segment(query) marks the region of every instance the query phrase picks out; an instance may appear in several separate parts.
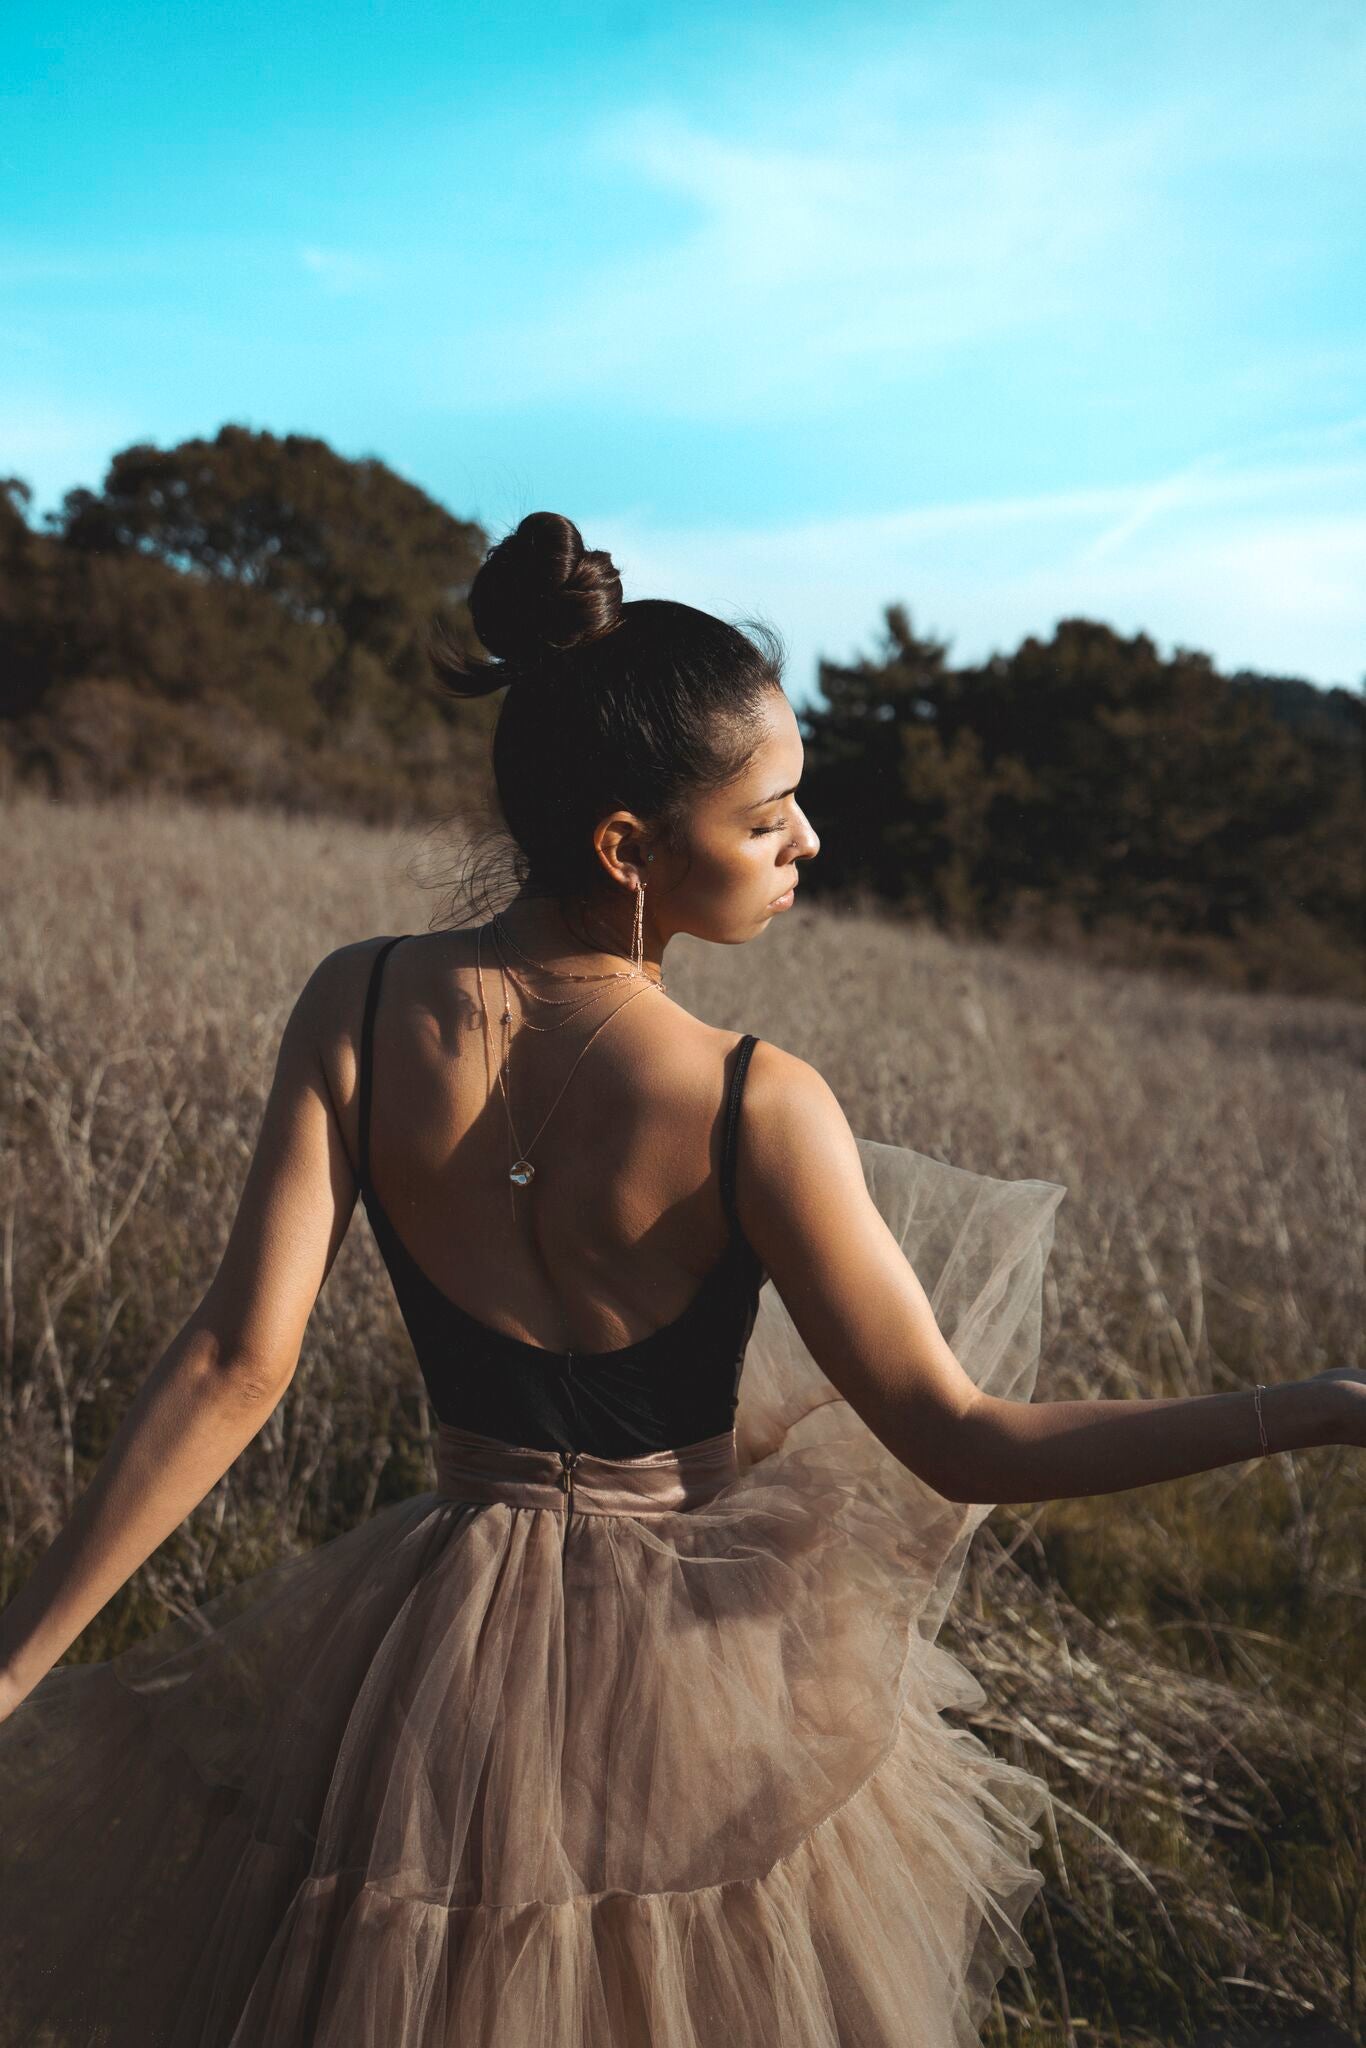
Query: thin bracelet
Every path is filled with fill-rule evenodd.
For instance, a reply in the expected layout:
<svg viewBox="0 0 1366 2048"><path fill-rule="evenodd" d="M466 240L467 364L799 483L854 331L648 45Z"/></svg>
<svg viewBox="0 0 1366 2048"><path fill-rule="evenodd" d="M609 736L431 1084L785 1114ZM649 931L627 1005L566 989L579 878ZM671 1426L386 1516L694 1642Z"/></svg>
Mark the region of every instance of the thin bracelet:
<svg viewBox="0 0 1366 2048"><path fill-rule="evenodd" d="M1270 1453L1270 1448L1263 1419L1261 1396L1266 1389L1264 1384L1260 1383L1254 1388L1254 1400L1257 1416L1261 1442L1261 1453L1264 1457Z"/></svg>

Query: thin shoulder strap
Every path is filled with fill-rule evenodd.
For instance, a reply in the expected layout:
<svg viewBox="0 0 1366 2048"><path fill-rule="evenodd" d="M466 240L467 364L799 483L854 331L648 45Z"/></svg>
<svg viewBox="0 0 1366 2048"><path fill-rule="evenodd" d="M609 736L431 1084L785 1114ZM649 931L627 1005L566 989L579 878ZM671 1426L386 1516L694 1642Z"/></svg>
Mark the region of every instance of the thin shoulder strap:
<svg viewBox="0 0 1366 2048"><path fill-rule="evenodd" d="M373 1055L373 1030L383 966L389 952L407 933L385 940L373 958L368 982L361 1029L359 1079L358 1183L362 1190L369 1189L369 1134Z"/></svg>
<svg viewBox="0 0 1366 2048"><path fill-rule="evenodd" d="M735 1234L740 1234L740 1225L735 1203L735 1185L739 1111L745 1076L757 1037L748 1033L741 1038L727 1098L721 1167L720 1192L725 1211Z"/></svg>

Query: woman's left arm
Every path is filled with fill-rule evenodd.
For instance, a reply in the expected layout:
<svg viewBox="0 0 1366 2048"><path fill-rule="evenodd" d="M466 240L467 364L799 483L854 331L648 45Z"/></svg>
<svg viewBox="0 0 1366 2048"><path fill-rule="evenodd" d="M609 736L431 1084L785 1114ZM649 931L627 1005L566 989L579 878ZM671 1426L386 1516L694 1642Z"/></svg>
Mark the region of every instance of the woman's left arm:
<svg viewBox="0 0 1366 2048"><path fill-rule="evenodd" d="M323 1032L337 1017L340 951L320 962L297 999L284 1032L258 1139L222 1261L203 1298L148 1375L68 1519L0 1618L0 1720L23 1700L115 1593L208 1494L267 1420L293 1377L310 1313L348 1226L358 1192L324 1070Z"/></svg>

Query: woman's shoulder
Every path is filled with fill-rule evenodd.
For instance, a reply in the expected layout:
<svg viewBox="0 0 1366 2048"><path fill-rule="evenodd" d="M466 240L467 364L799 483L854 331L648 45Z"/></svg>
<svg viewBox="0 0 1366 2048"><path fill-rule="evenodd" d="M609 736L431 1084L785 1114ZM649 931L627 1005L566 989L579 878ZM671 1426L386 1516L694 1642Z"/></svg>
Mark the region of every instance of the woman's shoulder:
<svg viewBox="0 0 1366 2048"><path fill-rule="evenodd" d="M690 1073L714 1084L717 1069L733 1074L735 1056L746 1039L753 1039L744 1074L745 1108L770 1103L818 1106L836 1099L817 1067L762 1034L746 1029L715 1025L675 1007L674 1013L657 1037L658 1050L669 1055L656 1062L656 1074L671 1072L680 1077Z"/></svg>
<svg viewBox="0 0 1366 2048"><path fill-rule="evenodd" d="M393 938L411 936L404 933L366 937L341 944L321 957L308 975L295 1005L304 1015L317 1050L336 1094L346 1100L354 1090L357 1076L363 1012L372 973L379 956Z"/></svg>
<svg viewBox="0 0 1366 2048"><path fill-rule="evenodd" d="M742 1116L745 1152L751 1163L751 1175L782 1177L795 1155L828 1156L832 1150L847 1161L855 1143L848 1118L835 1092L815 1065L761 1034L716 1029L714 1038L724 1073L735 1077L734 1053L746 1037L754 1037L742 1081Z"/></svg>
<svg viewBox="0 0 1366 2048"><path fill-rule="evenodd" d="M773 1041L757 1035L749 1061L746 1087L751 1096L760 1099L767 1107L787 1105L810 1115L832 1107L838 1111L838 1100L829 1084L816 1066Z"/></svg>
<svg viewBox="0 0 1366 2048"><path fill-rule="evenodd" d="M379 955L397 938L411 938L410 933L372 936L345 942L321 957L310 973L303 992L314 1004L321 1022L355 1037L358 1019L351 1015L356 1006L350 998L359 997L362 1002Z"/></svg>

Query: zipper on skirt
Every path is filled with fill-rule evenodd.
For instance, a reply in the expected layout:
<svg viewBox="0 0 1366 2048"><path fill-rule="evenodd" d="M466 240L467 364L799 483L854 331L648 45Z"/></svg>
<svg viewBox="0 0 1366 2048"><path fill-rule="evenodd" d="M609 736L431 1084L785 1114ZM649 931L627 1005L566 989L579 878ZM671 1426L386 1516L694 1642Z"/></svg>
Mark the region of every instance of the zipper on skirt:
<svg viewBox="0 0 1366 2048"><path fill-rule="evenodd" d="M567 1545L570 1522L573 1511L573 1471L582 1453L577 1450L570 1452L560 1451L561 1470L559 1483L566 1496L562 1542L562 1549Z"/></svg>

